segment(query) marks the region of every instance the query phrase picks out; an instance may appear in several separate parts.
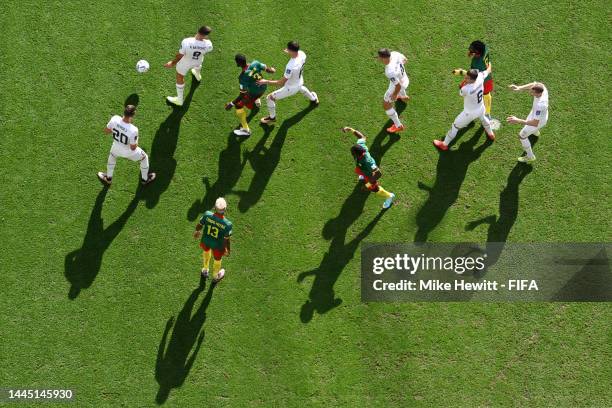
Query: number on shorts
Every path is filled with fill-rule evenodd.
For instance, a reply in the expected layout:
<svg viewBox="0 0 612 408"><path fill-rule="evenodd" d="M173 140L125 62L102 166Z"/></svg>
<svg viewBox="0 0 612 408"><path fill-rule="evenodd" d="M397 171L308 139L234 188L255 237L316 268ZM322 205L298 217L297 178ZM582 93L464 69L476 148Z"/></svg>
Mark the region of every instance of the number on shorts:
<svg viewBox="0 0 612 408"><path fill-rule="evenodd" d="M477 94L477 101L478 103L482 102L483 98L483 90L480 90Z"/></svg>
<svg viewBox="0 0 612 408"><path fill-rule="evenodd" d="M202 53L203 52L197 51L196 50L193 54L192 59L196 60L199 59L199 58Z"/></svg>
<svg viewBox="0 0 612 408"><path fill-rule="evenodd" d="M113 129L112 131L113 135L113 139L118 142L127 145L128 143L128 136L125 134L116 129Z"/></svg>

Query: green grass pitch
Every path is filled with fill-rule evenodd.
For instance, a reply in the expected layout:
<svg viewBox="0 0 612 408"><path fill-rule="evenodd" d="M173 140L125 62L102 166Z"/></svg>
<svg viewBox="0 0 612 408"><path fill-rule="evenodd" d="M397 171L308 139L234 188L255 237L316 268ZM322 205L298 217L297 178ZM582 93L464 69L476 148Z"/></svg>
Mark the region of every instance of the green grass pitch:
<svg viewBox="0 0 612 408"><path fill-rule="evenodd" d="M610 3L603 0L573 1L306 1L56 1L6 0L1 8L1 197L0 387L73 388L77 407L219 407L452 406L611 407L610 304L470 304L466 303L362 304L359 298L359 247L364 242L410 242L418 238L434 241L582 242L610 241L610 62ZM449 154L438 155L430 141L445 134L462 105L451 69L468 65L466 48L477 37L490 44L496 84L492 116L527 115L532 98L507 91L507 84L542 80L550 90L550 120L534 149L538 159L531 171L517 170L519 127L503 124L491 146L477 125L460 135ZM278 123L267 131L256 123L266 112L265 107L252 118L253 136L243 140L229 135L238 120L222 106L236 96L238 72L232 57L239 51L282 70L288 58L280 51L289 39L298 39L309 58L304 73L306 85L318 93L322 105L312 110L301 95L278 102ZM111 142L101 129L129 98L139 100L136 124L158 180L143 193L137 189L138 165L120 159L111 189L103 190L94 173L104 169ZM224 193L234 229L232 256L223 262L229 274L217 288L198 289L200 252L191 235L197 215ZM373 55L383 45L406 53L412 99L400 114L409 128L397 139L384 134L387 120L380 103L388 82ZM214 51L206 57L199 86L187 78L185 107L172 110L163 99L174 94L174 72L161 66L174 55L181 40L204 24L212 26ZM383 186L397 194L397 205L380 215L381 198L356 190L350 154L351 137L338 132L346 124L364 131L384 173ZM497 222L466 231L467 223L492 214ZM133 69L141 57L151 62L151 70L142 76Z"/></svg>

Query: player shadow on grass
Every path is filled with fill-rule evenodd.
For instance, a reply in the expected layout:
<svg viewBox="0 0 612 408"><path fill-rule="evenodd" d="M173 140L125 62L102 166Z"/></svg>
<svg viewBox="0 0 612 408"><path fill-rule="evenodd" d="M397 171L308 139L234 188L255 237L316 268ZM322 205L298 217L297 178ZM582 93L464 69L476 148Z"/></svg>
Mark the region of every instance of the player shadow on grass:
<svg viewBox="0 0 612 408"><path fill-rule="evenodd" d="M264 134L253 149L249 152L245 152L245 157L253 168L254 174L247 191L233 191L239 196L240 200L238 204L238 208L240 212L244 213L259 202L274 172L280 161L283 146L290 128L301 121L306 115L316 108L316 105L310 104L309 106L291 117L284 120L275 135L269 147L265 146L274 127L263 124Z"/></svg>
<svg viewBox="0 0 612 408"><path fill-rule="evenodd" d="M326 240L331 240L330 245L320 264L316 269L300 273L296 280L301 283L306 277L315 276L309 293L309 297L301 307L300 318L303 323L310 322L315 312L323 314L336 307L342 303L342 299L335 297L334 286L343 270L353 258L360 244L372 231L386 210L382 210L369 222L367 226L350 241L346 242L348 232L352 224L359 218L363 211L367 200L371 193L365 189L362 183L358 183L343 204L337 217L327 221L321 233ZM399 140L399 136L386 134L386 125L376 137L370 146L369 151L379 165L385 153Z"/></svg>
<svg viewBox="0 0 612 408"><path fill-rule="evenodd" d="M205 331L202 329L207 318L206 311L211 301L215 285L211 284L200 305L192 316L192 311L199 296L204 290L205 286L203 282L192 293L177 316L175 321L174 316L168 319L159 345L155 370L155 378L159 385L159 389L155 399L158 405L165 403L172 389L182 386L194 363L205 337Z"/></svg>
<svg viewBox="0 0 612 408"><path fill-rule="evenodd" d="M124 212L111 224L105 228L102 217L102 209L109 187L105 185L98 194L88 222L87 230L81 248L67 254L65 258L64 269L64 273L67 280L71 285L68 294L69 299L73 300L80 294L81 290L89 288L99 273L104 253L124 227L128 220L137 208L139 200L137 195L132 199Z"/></svg>
<svg viewBox="0 0 612 408"><path fill-rule="evenodd" d="M198 81L193 81L189 91L184 100L183 107L172 106L172 111L166 119L160 125L153 139L150 154L150 170L157 173L156 180L148 186L143 192L142 196L146 203L146 207L150 209L154 208L158 203L162 194L168 189L176 170L177 162L174 156L177 147L181 121L188 109L195 91L199 85Z"/></svg>
<svg viewBox="0 0 612 408"><path fill-rule="evenodd" d="M218 160L218 176L216 181L211 185L208 177L203 177L202 181L205 188L205 193L204 197L193 202L187 213L187 219L193 221L206 210L210 210L213 206L215 201L218 197L224 197L231 192L239 180L247 162L246 157L241 160L241 145L248 137L237 136L231 131L228 136L227 147L220 152Z"/></svg>
<svg viewBox="0 0 612 408"><path fill-rule="evenodd" d="M421 182L417 183L419 188L429 193L429 197L417 213L416 222L418 228L414 238L414 242L426 242L430 233L437 227L444 217L447 211L456 201L470 164L478 159L481 155L492 143L488 138L483 144L475 148L476 144L484 132L482 126L470 139L461 143L458 149L450 149L445 152L440 152L437 166L436 179L434 185L430 187ZM471 126L461 130L458 137L467 131Z"/></svg>
<svg viewBox="0 0 612 408"><path fill-rule="evenodd" d="M486 266L484 270L474 274L475 277L480 278L485 274L487 269L493 266L499 259L503 250L504 244L507 240L511 230L517 219L519 206L519 187L524 179L534 169L531 165L518 162L513 168L508 177L506 187L500 192L499 209L499 216L492 215L470 222L466 225L465 229L470 231L483 224L488 224L487 241L485 252L487 255L486 262Z"/></svg>

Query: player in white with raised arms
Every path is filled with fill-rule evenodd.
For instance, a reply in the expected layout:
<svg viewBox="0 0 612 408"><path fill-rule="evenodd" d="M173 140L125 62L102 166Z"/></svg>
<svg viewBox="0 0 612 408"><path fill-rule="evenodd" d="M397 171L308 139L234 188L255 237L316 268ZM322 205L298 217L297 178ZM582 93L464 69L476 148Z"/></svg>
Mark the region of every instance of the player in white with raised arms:
<svg viewBox="0 0 612 408"><path fill-rule="evenodd" d="M378 50L378 60L385 65L385 75L390 81L389 86L383 98L383 107L388 117L393 121L393 125L386 130L391 133L397 133L403 131L405 128L401 122L398 114L394 107L395 100L399 99L405 102L410 99L406 91L409 85L409 79L404 66L408 59L401 53L384 48Z"/></svg>
<svg viewBox="0 0 612 408"><path fill-rule="evenodd" d="M484 79L488 76L491 71L491 64L489 64L486 71L479 72L477 69L470 69L466 74L460 86L460 94L464 99L464 109L455 119L444 140L433 140L434 146L443 151L448 150L448 146L455 137L460 129L465 127L476 119L480 120L490 141L495 140L495 135L491 127L491 123L485 114L485 106L483 100L484 86Z"/></svg>
<svg viewBox="0 0 612 408"><path fill-rule="evenodd" d="M177 97L169 96L166 99L171 103L178 106L182 106L184 99L184 78L190 70L197 81L201 81L201 71L204 55L213 50L212 42L207 38L213 29L207 26L202 26L198 31L194 37L185 38L181 43L181 47L173 60L167 62L164 66L168 68L176 66L176 83Z"/></svg>
<svg viewBox="0 0 612 408"><path fill-rule="evenodd" d="M97 175L101 182L110 186L111 184L117 157L121 157L133 161L139 161L141 173L141 184L146 185L155 180L157 174L148 172L149 168L149 160L148 156L138 145L138 128L132 124L136 109L135 105L126 105L123 116L115 115L112 117L104 129L104 133L108 134L112 134L113 142L107 162L107 173L98 172Z"/></svg>
<svg viewBox="0 0 612 408"><path fill-rule="evenodd" d="M536 158L532 150L531 144L528 138L531 134L539 135L539 130L547 124L548 118L548 89L541 83L534 82L520 86L513 84L508 87L514 91L518 91L529 90L529 93L534 97L533 102L532 109L528 116L525 120L512 116L507 117L507 122L513 124L520 124L524 126L518 135L526 155L518 158L519 162L530 162L535 160Z"/></svg>
<svg viewBox="0 0 612 408"><path fill-rule="evenodd" d="M257 82L260 84L267 84L281 86L281 88L271 93L267 97L267 105L269 114L265 117L261 119L261 123L267 124L275 122L276 118L276 101L286 98L300 92L313 103L319 105L319 100L317 94L304 86L303 71L306 60L306 54L301 50L297 41L290 41L284 51L291 57L285 68L284 76L278 80L267 80L263 79Z"/></svg>

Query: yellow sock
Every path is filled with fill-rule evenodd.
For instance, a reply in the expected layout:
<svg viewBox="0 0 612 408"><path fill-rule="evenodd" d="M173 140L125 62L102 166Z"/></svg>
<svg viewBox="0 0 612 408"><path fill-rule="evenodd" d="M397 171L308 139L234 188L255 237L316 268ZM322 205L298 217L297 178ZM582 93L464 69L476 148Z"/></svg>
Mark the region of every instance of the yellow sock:
<svg viewBox="0 0 612 408"><path fill-rule="evenodd" d="M247 116L246 112L244 108L240 108L242 109L236 109L236 114L238 117L240 121L242 128L249 130L249 126L247 120Z"/></svg>
<svg viewBox="0 0 612 408"><path fill-rule="evenodd" d="M492 100L492 96L490 92L489 94L484 95L484 99L485 109L487 115L490 115L491 111Z"/></svg>
<svg viewBox="0 0 612 408"><path fill-rule="evenodd" d="M391 197L391 193L385 190L384 188L380 187L379 186L379 190L376 193L376 194L385 198L389 198Z"/></svg>
<svg viewBox="0 0 612 408"><path fill-rule="evenodd" d="M221 268L221 260L214 260L213 267L213 272L215 276L216 276Z"/></svg>
<svg viewBox="0 0 612 408"><path fill-rule="evenodd" d="M212 251L210 250L208 251L203 251L202 255L203 261L203 267L204 269L208 269L208 268L212 254Z"/></svg>

